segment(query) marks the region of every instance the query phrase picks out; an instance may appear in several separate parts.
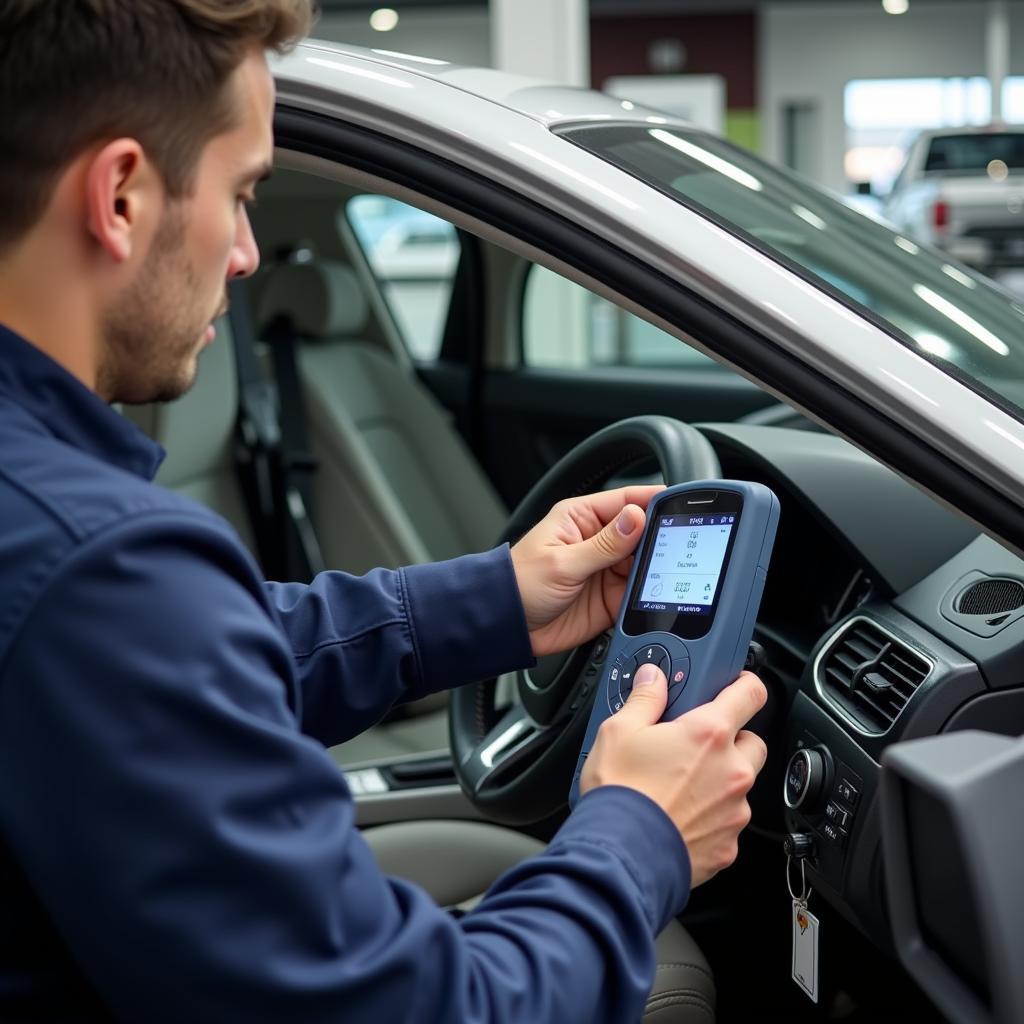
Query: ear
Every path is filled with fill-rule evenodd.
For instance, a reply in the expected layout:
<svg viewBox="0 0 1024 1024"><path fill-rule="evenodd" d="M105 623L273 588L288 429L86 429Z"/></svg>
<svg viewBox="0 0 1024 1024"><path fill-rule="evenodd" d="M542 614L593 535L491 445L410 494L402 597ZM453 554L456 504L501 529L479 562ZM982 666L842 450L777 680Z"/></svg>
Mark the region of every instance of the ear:
<svg viewBox="0 0 1024 1024"><path fill-rule="evenodd" d="M146 243L142 237L147 224L157 221L164 197L162 181L136 140L123 137L108 143L94 155L87 168L85 177L87 221L89 232L111 259L118 263L125 262Z"/></svg>

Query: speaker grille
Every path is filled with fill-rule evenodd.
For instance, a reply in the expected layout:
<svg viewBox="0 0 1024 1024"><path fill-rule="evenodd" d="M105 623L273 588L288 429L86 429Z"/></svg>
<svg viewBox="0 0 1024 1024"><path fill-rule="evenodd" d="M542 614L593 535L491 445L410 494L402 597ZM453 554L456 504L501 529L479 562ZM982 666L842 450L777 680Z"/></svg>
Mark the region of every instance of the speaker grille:
<svg viewBox="0 0 1024 1024"><path fill-rule="evenodd" d="M977 582L968 587L958 598L955 607L959 613L967 615L993 615L1009 612L1024 606L1024 586L1019 581L1004 579L991 579Z"/></svg>

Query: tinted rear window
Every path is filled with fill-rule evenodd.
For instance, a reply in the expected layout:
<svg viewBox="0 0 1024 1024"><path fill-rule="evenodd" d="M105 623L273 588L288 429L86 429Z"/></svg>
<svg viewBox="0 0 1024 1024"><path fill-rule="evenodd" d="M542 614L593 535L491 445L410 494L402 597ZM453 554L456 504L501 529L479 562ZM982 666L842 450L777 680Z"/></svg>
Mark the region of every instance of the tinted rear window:
<svg viewBox="0 0 1024 1024"><path fill-rule="evenodd" d="M944 136L932 140L929 148L925 166L925 171L972 172L984 172L992 161L1002 161L1008 169L1024 169L1024 133L987 133Z"/></svg>

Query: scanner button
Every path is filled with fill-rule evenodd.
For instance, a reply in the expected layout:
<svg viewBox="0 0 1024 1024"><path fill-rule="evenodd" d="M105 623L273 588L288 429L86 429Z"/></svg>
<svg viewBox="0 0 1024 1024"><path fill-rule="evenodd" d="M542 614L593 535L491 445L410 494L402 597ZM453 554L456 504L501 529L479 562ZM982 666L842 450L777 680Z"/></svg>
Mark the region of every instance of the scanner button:
<svg viewBox="0 0 1024 1024"><path fill-rule="evenodd" d="M627 691L632 688L634 675L637 667L637 659L632 657L624 659L618 682L620 691Z"/></svg>
<svg viewBox="0 0 1024 1024"><path fill-rule="evenodd" d="M636 652L636 661L638 666L645 664L654 664L658 667L668 676L670 665L670 660L668 652L665 648L659 645L649 645Z"/></svg>
<svg viewBox="0 0 1024 1024"><path fill-rule="evenodd" d="M677 659L672 662L668 683L667 708L670 708L683 692L689 677L689 659Z"/></svg>
<svg viewBox="0 0 1024 1024"><path fill-rule="evenodd" d="M608 697L610 711L614 713L621 709L632 689L633 676L636 669L636 662L635 658L627 656L616 661L609 676Z"/></svg>
<svg viewBox="0 0 1024 1024"><path fill-rule="evenodd" d="M627 660L622 672L619 685L619 696L622 702L626 701L632 691L633 683L633 678L638 667L636 658L631 658Z"/></svg>
<svg viewBox="0 0 1024 1024"><path fill-rule="evenodd" d="M617 692L619 684L624 661L620 656L613 664L609 670L608 677L609 693Z"/></svg>

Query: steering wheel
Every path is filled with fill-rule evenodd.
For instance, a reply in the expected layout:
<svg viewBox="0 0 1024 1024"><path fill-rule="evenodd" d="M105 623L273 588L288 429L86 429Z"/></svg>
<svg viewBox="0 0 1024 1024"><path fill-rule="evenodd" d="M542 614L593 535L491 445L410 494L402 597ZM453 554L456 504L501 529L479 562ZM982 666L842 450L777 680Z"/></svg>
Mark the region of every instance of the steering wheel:
<svg viewBox="0 0 1024 1024"><path fill-rule="evenodd" d="M610 635L606 633L570 651L541 658L533 668L514 674L518 698L506 711L497 710L497 678L471 684L453 691L449 707L449 725L455 772L465 794L488 818L511 825L531 824L552 815L564 805L585 734ZM720 476L718 458L707 439L689 424L664 416L642 416L613 423L574 448L544 475L515 510L499 542L514 542L543 518L558 500L590 493L635 464L653 460L667 485Z"/></svg>

